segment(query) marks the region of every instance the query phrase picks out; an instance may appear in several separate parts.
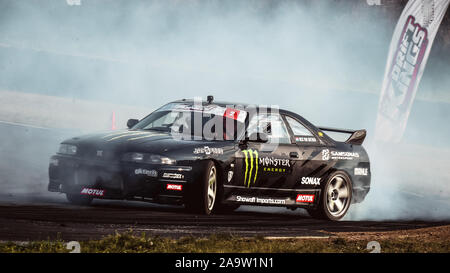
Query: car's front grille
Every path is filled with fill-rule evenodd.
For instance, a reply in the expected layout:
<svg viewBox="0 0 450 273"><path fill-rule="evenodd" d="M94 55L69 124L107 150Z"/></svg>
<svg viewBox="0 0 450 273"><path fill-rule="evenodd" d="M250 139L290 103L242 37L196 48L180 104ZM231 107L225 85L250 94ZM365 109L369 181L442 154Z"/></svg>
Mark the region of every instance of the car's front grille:
<svg viewBox="0 0 450 273"><path fill-rule="evenodd" d="M101 185L113 188L123 189L123 179L121 173L111 172L98 167L80 167L74 171L73 176L73 183L76 185Z"/></svg>

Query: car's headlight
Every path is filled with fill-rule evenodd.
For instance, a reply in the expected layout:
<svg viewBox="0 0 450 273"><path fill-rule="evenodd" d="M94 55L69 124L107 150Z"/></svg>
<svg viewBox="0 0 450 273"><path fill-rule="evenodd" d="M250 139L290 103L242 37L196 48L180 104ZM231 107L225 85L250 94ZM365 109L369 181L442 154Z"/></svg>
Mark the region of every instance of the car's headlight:
<svg viewBox="0 0 450 273"><path fill-rule="evenodd" d="M166 157L158 155L145 153L139 153L134 152L130 153L126 153L122 156L122 160L124 161L133 162L148 163L157 164L165 164L172 165L176 164L176 160Z"/></svg>
<svg viewBox="0 0 450 273"><path fill-rule="evenodd" d="M163 164L172 165L176 164L176 160L166 157L158 155L151 155L150 158L150 162L156 164Z"/></svg>
<svg viewBox="0 0 450 273"><path fill-rule="evenodd" d="M68 144L60 144L59 150L58 153L68 155L75 155L77 152L77 146Z"/></svg>

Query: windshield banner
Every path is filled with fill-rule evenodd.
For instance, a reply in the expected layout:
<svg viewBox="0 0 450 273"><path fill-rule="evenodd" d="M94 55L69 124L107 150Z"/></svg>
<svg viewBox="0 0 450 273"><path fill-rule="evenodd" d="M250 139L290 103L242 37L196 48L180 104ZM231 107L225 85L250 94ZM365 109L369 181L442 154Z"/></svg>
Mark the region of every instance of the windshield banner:
<svg viewBox="0 0 450 273"><path fill-rule="evenodd" d="M174 110L179 111L188 111L201 112L205 114L210 114L218 116L222 116L228 118L239 121L240 122L245 122L245 119L247 115L247 112L243 110L238 110L233 108L227 107L223 107L216 105L206 105L206 106L195 104L179 104L174 107Z"/></svg>

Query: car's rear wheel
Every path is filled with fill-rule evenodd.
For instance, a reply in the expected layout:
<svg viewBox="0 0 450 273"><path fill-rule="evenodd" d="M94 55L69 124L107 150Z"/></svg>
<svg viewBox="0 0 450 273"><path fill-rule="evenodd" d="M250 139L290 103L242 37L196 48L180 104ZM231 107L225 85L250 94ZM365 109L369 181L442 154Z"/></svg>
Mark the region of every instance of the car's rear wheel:
<svg viewBox="0 0 450 273"><path fill-rule="evenodd" d="M197 212L208 215L212 213L216 206L218 186L218 170L213 161L208 161L206 164L205 171L199 184L193 192L191 197L186 204L186 208L192 211Z"/></svg>
<svg viewBox="0 0 450 273"><path fill-rule="evenodd" d="M86 196L78 194L74 194L66 193L66 197L69 202L76 205L88 206L89 205L92 203L93 198L89 196Z"/></svg>
<svg viewBox="0 0 450 273"><path fill-rule="evenodd" d="M350 177L346 173L342 171L336 171L330 175L325 185L324 186L319 206L316 210L308 210L309 214L315 218L328 219L326 220L337 221L343 218L347 212L350 206L352 197L352 185Z"/></svg>

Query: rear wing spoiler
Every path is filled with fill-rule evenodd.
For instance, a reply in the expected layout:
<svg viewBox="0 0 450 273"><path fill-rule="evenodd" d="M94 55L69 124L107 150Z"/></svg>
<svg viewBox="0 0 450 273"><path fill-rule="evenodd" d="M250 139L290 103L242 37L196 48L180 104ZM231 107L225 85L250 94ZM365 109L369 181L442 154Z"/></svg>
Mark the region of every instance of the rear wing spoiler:
<svg viewBox="0 0 450 273"><path fill-rule="evenodd" d="M365 129L357 130L342 129L326 127L319 127L317 128L323 131L328 131L333 132L350 134L350 136L345 142L345 143L358 145L362 145L365 139L367 133Z"/></svg>

